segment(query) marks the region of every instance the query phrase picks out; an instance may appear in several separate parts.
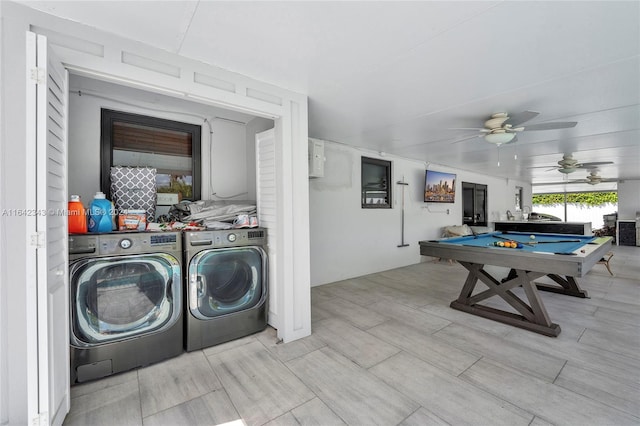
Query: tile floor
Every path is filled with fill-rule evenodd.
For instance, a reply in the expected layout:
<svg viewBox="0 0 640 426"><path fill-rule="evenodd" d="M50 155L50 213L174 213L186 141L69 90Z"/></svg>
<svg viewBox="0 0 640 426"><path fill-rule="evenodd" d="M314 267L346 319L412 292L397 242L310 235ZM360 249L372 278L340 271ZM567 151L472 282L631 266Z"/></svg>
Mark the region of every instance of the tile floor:
<svg viewBox="0 0 640 426"><path fill-rule="evenodd" d="M467 273L460 265L426 259L423 263L312 288L312 336L286 344L279 344L273 329L215 347L189 353L161 363L72 388L71 411L66 418L65 425L335 425L581 425L640 425L640 247L614 247L615 254L610 263L616 276L611 278L603 265L598 265L579 283L592 296L589 300L542 292L542 297L553 321L561 325L562 333L554 339L450 309L449 302L456 298Z"/></svg>

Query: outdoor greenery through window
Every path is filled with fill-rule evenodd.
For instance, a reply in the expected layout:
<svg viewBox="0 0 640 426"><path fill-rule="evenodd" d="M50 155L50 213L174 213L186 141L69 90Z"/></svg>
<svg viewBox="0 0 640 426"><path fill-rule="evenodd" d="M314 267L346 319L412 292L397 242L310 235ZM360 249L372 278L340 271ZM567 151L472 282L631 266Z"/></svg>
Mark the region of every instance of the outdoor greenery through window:
<svg viewBox="0 0 640 426"><path fill-rule="evenodd" d="M617 192L586 192L582 193L566 193L566 203L583 204L589 206L601 206L605 204L618 204L618 196ZM532 197L532 204L537 205L562 205L565 201L565 193L554 193L552 194L534 194Z"/></svg>
<svg viewBox="0 0 640 426"><path fill-rule="evenodd" d="M586 192L564 193L534 194L532 197L532 212L554 216L568 222L591 222L592 228L597 235L611 235L611 225L607 218L616 217L618 208L618 195L616 191L604 191L600 192ZM605 234L595 232L601 229L605 230Z"/></svg>

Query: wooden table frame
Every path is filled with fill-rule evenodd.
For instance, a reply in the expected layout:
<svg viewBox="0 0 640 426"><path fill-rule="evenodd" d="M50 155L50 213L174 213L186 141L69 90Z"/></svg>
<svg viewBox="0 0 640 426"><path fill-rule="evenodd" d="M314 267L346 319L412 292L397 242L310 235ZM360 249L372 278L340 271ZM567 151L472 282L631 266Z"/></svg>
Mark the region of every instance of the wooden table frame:
<svg viewBox="0 0 640 426"><path fill-rule="evenodd" d="M548 291L583 298L588 297L587 291L581 289L575 278L584 276L610 248L611 244L610 240L600 244L587 244L579 254L568 256L555 256L550 254L515 251L508 255L497 253L491 249L454 244L447 244L445 239L437 241L423 241L419 242L422 255L453 259L470 272L457 299L450 303L450 307L462 311L545 335L555 337L559 335L561 330L559 325L552 322L538 291ZM518 314L480 304L492 296L498 296L510 305ZM499 280L484 269L485 264L512 268L507 277ZM542 276L548 276L560 286L556 286L534 282ZM473 294L479 281L488 286L486 290ZM522 287L526 301L511 290L517 287Z"/></svg>

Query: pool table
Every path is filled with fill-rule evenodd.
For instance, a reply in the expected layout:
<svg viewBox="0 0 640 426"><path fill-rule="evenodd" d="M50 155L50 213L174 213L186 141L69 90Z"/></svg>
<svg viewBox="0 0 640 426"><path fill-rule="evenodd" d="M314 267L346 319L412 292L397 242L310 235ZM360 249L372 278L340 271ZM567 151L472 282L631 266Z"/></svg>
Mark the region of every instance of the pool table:
<svg viewBox="0 0 640 426"><path fill-rule="evenodd" d="M490 233L419 242L421 255L457 260L469 272L458 299L449 304L452 308L550 336L558 336L561 330L559 325L552 322L540 297L538 290L550 291L577 297L588 297L587 292L579 287L576 277L583 277L611 249L611 237L595 237L582 235L511 232L494 232ZM508 303L518 314L483 305L478 303L494 296L498 296ZM509 275L501 279L493 276L484 269L485 264L510 268ZM549 276L558 286L537 283L533 281L543 276ZM517 244L517 249L495 246L511 240ZM511 290L521 286L524 291L525 301ZM486 285L488 289L474 293L478 280Z"/></svg>

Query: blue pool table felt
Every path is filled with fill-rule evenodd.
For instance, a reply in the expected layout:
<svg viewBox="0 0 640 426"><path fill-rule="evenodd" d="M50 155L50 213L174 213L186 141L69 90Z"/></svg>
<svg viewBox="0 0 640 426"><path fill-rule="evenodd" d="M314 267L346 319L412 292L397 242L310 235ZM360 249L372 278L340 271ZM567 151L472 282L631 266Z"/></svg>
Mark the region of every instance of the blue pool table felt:
<svg viewBox="0 0 640 426"><path fill-rule="evenodd" d="M597 237L580 235L562 234L549 234L535 233L513 232L495 232L483 234L449 238L437 241L442 243L478 247L483 247L493 250L499 250L508 252L516 250L522 250L531 252L561 254L571 255L586 244L593 243L597 243ZM494 246L494 242L503 241L506 239L522 244L522 248L507 248ZM554 242L557 241L566 241L571 240L573 242ZM532 234L535 238L531 238Z"/></svg>

